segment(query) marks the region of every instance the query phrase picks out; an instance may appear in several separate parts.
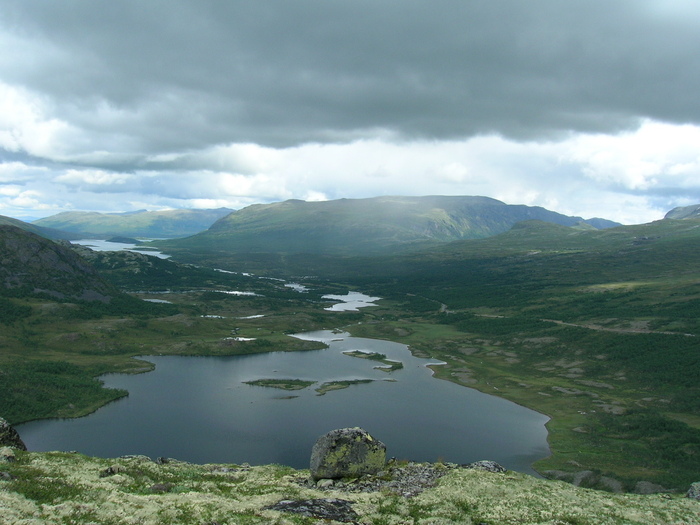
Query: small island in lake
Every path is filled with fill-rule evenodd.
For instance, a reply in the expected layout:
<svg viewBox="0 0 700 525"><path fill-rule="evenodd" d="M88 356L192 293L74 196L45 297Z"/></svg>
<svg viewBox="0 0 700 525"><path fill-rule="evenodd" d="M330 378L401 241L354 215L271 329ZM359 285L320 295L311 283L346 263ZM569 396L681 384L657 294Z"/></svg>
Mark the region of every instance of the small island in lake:
<svg viewBox="0 0 700 525"><path fill-rule="evenodd" d="M363 384L373 382L373 379L357 379L353 380L348 380L325 382L321 384L318 388L316 388L317 395L323 395L330 391L343 389L347 388L352 385L359 384Z"/></svg>
<svg viewBox="0 0 700 525"><path fill-rule="evenodd" d="M308 387L316 383L315 381L310 381L298 379L256 379L258 380L247 381L243 382L250 385L275 388L286 390L300 390Z"/></svg>
<svg viewBox="0 0 700 525"><path fill-rule="evenodd" d="M353 357L378 361L384 364L384 366L377 366L373 368L383 371L389 372L403 368L403 363L398 361L389 360L385 354L356 350L342 352L344 354Z"/></svg>

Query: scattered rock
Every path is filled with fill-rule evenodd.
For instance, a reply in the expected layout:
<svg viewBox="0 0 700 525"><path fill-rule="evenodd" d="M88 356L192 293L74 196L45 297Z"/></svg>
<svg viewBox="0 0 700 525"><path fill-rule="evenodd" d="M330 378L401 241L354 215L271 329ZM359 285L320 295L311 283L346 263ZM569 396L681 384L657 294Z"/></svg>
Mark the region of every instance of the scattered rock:
<svg viewBox="0 0 700 525"><path fill-rule="evenodd" d="M507 469L501 465L494 461L488 460L482 460L480 461L474 462L463 466L464 468L478 470L486 471L496 473L503 473L507 471Z"/></svg>
<svg viewBox="0 0 700 525"><path fill-rule="evenodd" d="M12 447L21 450L27 450L26 446L16 431L4 418L0 417L0 446Z"/></svg>
<svg viewBox="0 0 700 525"><path fill-rule="evenodd" d="M320 479L316 484L317 488L322 489L328 489L334 486L334 480L332 479Z"/></svg>
<svg viewBox="0 0 700 525"><path fill-rule="evenodd" d="M361 477L347 480L334 480L324 479L317 482L310 480L299 480L300 485L312 487L319 490L330 491L341 491L353 493L390 492L407 497L412 497L437 484L438 480L450 471L461 467L455 464L447 463L432 464L428 463L409 463L404 465L390 461L383 470L374 475L365 475Z"/></svg>
<svg viewBox="0 0 700 525"><path fill-rule="evenodd" d="M671 492L670 490L657 484L650 481L638 481L634 488L634 494L658 494L662 492Z"/></svg>
<svg viewBox="0 0 700 525"><path fill-rule="evenodd" d="M152 493L161 494L170 492L173 488L173 484L169 483L157 483L153 485L147 489Z"/></svg>
<svg viewBox="0 0 700 525"><path fill-rule="evenodd" d="M647 481L640 481L636 483L633 492L637 494L652 494L672 492L672 491L660 485Z"/></svg>
<svg viewBox="0 0 700 525"><path fill-rule="evenodd" d="M620 493L624 492L624 487L623 483L616 479L606 476L600 476L599 483L602 488L614 493Z"/></svg>
<svg viewBox="0 0 700 525"><path fill-rule="evenodd" d="M700 500L700 482L696 482L692 484L691 485L686 495L687 498L695 499L696 500Z"/></svg>
<svg viewBox="0 0 700 525"><path fill-rule="evenodd" d="M597 476L593 471L589 470L584 470L575 473L571 482L575 486L580 486L584 483L584 486L589 486L595 483Z"/></svg>
<svg viewBox="0 0 700 525"><path fill-rule="evenodd" d="M337 499L313 499L309 500L283 500L272 506L265 507L265 509L295 513L308 517L317 518L342 522L354 522L359 519L359 515L350 507L353 502L347 500Z"/></svg>
<svg viewBox="0 0 700 525"><path fill-rule="evenodd" d="M0 462L8 463L16 461L16 457L13 449L9 447L0 448Z"/></svg>
<svg viewBox="0 0 700 525"><path fill-rule="evenodd" d="M603 476L591 470L584 470L573 472L569 472L558 470L549 470L542 473L548 478L560 480L568 482L574 485L589 488L594 488L599 490L603 490L614 493L621 493L625 490L622 482L614 478L607 476ZM575 466L580 467L582 466L575 462L569 462Z"/></svg>
<svg viewBox="0 0 700 525"><path fill-rule="evenodd" d="M389 479L375 479L378 487L376 490L388 490L406 497L412 497L419 494L428 488L435 486L440 478L444 476L452 468L456 468L456 465L432 464L424 464L410 463L405 466L392 468L389 472L385 472L383 477Z"/></svg>
<svg viewBox="0 0 700 525"><path fill-rule="evenodd" d="M386 446L382 442L375 439L363 429L357 427L334 430L320 437L313 446L312 450L310 466L312 480L327 479L356 478L366 474L375 474L384 468L386 461Z"/></svg>
<svg viewBox="0 0 700 525"><path fill-rule="evenodd" d="M107 477L115 475L121 472L127 471L126 470L126 468L120 465L115 464L109 467L103 471L98 475L101 477Z"/></svg>

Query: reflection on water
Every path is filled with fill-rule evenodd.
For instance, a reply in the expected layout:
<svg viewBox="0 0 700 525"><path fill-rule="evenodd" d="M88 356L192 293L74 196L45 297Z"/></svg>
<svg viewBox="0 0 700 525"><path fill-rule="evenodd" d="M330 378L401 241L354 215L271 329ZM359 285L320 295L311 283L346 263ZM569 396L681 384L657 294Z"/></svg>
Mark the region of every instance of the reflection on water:
<svg viewBox="0 0 700 525"><path fill-rule="evenodd" d="M335 428L360 426L387 444L389 456L419 461L444 460L460 464L490 458L511 469L532 473L530 463L549 454L545 427L548 417L504 400L434 378L426 365L431 361L413 357L405 345L384 341L356 338L328 331L296 335L305 339L324 340L330 347L324 351L286 352L230 357L151 356L144 358L156 364L155 371L139 375L116 374L103 377L107 386L128 389L130 396L106 406L86 418L36 421L16 426L30 450L73 450L106 458L130 454L170 457L200 463L212 462L265 464L276 463L307 469L312 445L319 436ZM404 364L404 368L389 373L374 368L378 363L342 354L352 350L381 353ZM258 379L299 379L316 382L305 389L289 391L243 383ZM360 380L373 381L320 395L314 390L325 382Z"/></svg>

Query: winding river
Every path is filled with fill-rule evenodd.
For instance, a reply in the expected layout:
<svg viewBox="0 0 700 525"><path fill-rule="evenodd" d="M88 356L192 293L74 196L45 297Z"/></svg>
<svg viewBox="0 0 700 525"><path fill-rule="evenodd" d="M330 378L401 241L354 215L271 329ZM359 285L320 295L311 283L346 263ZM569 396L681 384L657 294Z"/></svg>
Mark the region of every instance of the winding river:
<svg viewBox="0 0 700 525"><path fill-rule="evenodd" d="M495 460L510 469L533 474L531 463L548 455L546 416L505 400L434 378L427 365L435 361L413 357L405 345L386 341L358 338L326 331L298 334L294 337L326 342L329 348L317 351L262 354L228 357L144 356L156 365L155 371L138 375L113 374L102 377L107 387L125 388L131 394L83 418L34 421L15 427L31 451L73 450L90 455L108 457L135 454L174 458L199 463L219 463L284 464L307 469L311 447L319 436L335 428L361 426L387 445L387 455L401 459L465 463L485 459ZM304 389L291 391L245 383L261 379L299 379L316 382ZM390 372L375 368L382 363L347 355L351 351L382 353L404 367ZM371 380L320 394L316 389L324 383Z"/></svg>

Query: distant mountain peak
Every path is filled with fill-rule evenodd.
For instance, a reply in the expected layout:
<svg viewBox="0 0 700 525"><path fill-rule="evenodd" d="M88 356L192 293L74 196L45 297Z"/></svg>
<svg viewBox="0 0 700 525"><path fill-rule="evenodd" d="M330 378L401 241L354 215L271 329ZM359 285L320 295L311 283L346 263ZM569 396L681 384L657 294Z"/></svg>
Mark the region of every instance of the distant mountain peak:
<svg viewBox="0 0 700 525"><path fill-rule="evenodd" d="M354 255L376 255L412 251L457 240L484 238L508 231L516 223L532 219L571 227L585 223L597 229L599 224L586 221L580 217L570 217L539 207L506 204L493 198L477 196L381 196L381 197L310 202L295 200L252 206L233 212L217 221L207 231L176 243L186 249L214 250L235 253L292 253ZM618 225L607 220L606 226Z"/></svg>
<svg viewBox="0 0 700 525"><path fill-rule="evenodd" d="M666 214L664 218L667 219L679 219L700 218L700 204L695 204L697 205L693 205L682 207L677 207L673 209Z"/></svg>

